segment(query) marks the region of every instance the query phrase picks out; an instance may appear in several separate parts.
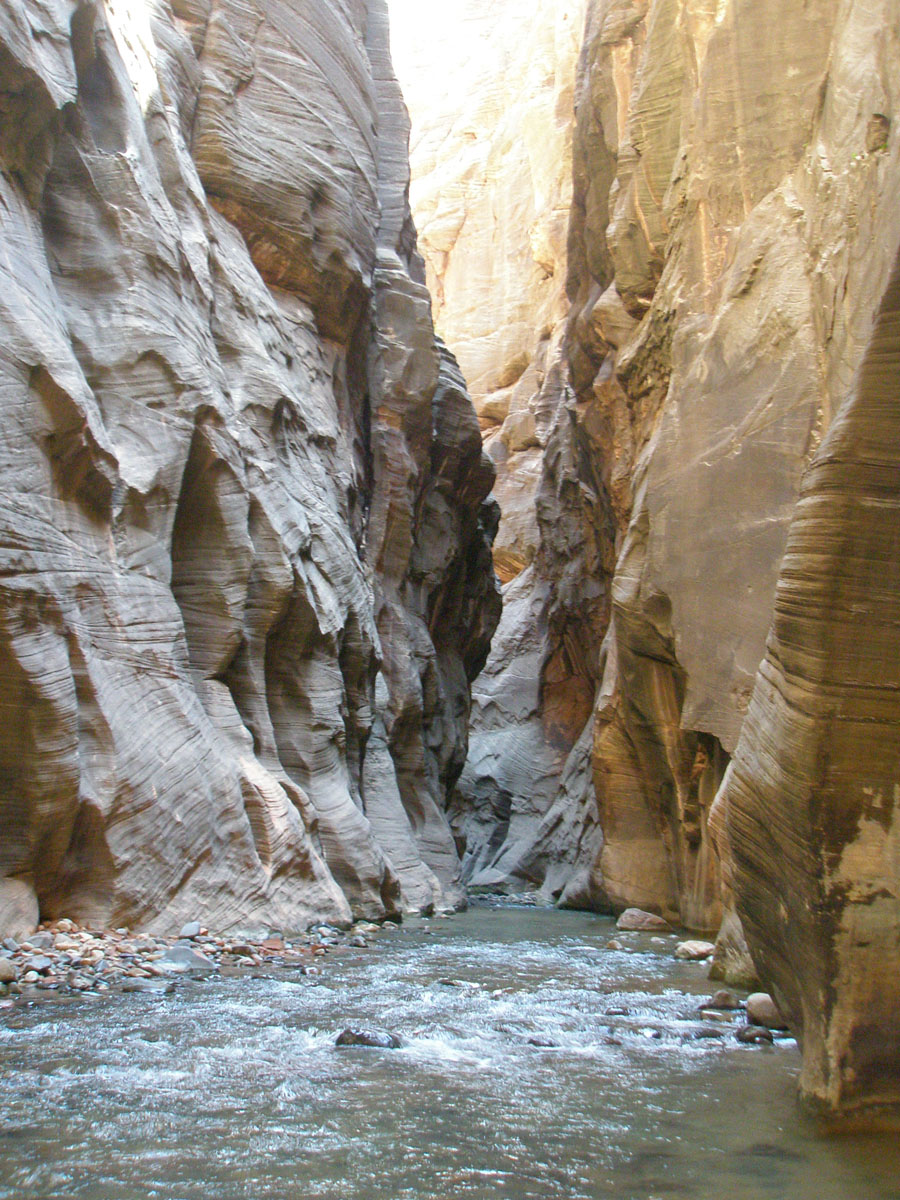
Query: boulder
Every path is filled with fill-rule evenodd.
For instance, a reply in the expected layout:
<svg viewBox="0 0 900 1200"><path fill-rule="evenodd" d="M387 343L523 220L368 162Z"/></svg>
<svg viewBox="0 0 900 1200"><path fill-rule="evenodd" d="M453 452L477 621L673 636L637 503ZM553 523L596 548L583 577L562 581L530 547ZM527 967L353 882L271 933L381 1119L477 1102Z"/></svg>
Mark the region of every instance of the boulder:
<svg viewBox="0 0 900 1200"><path fill-rule="evenodd" d="M787 1023L771 996L766 993L754 993L747 998L746 1007L748 1020L751 1024L764 1027L773 1030L784 1030L788 1028Z"/></svg>
<svg viewBox="0 0 900 1200"><path fill-rule="evenodd" d="M671 925L659 915L635 908L627 908L619 917L616 923L617 928L623 931L664 931L671 932Z"/></svg>

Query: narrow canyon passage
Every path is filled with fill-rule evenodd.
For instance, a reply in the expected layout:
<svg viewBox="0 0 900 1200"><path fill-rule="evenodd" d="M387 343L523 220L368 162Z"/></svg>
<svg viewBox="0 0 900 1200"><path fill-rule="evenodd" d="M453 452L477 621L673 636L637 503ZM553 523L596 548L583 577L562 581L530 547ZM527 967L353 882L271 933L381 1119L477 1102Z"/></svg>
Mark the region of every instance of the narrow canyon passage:
<svg viewBox="0 0 900 1200"><path fill-rule="evenodd" d="M740 1046L733 1037L736 1013L704 1021L698 1007L713 992L701 965L673 960L674 937L619 933L623 950L607 950L614 923L603 916L480 903L462 915L385 927L369 949L334 949L317 977L283 967L184 983L174 995L144 993L53 1003L18 1013L0 1027L0 1071L3 1077L1 1200L287 1200L636 1200L898 1200L900 1146L870 1138L824 1139L795 1109L798 1054L790 1037L767 1047ZM337 1048L340 1030L353 1025L390 1031L401 1039L400 1049Z"/></svg>
<svg viewBox="0 0 900 1200"><path fill-rule="evenodd" d="M0 0L0 1200L900 1200L900 0L79 0ZM335 1044L357 1025L380 1045Z"/></svg>

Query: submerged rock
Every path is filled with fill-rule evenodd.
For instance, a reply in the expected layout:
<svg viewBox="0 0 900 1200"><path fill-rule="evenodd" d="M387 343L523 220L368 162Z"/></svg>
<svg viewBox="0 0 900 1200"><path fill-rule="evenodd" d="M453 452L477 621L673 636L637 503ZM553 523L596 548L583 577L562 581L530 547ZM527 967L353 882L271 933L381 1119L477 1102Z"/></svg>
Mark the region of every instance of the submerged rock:
<svg viewBox="0 0 900 1200"><path fill-rule="evenodd" d="M339 1047L349 1047L353 1046L386 1049L394 1049L402 1047L402 1041L395 1035L384 1031L348 1028L340 1033L336 1040L335 1045Z"/></svg>
<svg viewBox="0 0 900 1200"><path fill-rule="evenodd" d="M774 1039L774 1035L770 1029L758 1025L748 1024L742 1026L736 1031L735 1036L738 1041L745 1044L773 1043Z"/></svg>

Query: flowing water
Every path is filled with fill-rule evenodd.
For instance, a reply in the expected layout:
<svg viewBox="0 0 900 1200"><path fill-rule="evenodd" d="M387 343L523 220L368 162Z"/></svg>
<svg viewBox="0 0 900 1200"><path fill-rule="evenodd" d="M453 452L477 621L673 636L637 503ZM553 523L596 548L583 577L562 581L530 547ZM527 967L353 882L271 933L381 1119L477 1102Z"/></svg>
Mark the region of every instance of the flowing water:
<svg viewBox="0 0 900 1200"><path fill-rule="evenodd" d="M0 1030L0 1192L2 1200L460 1200L675 1200L900 1200L900 1152L894 1139L824 1138L798 1113L794 1099L799 1053L790 1039L769 1047L745 1047L698 1019L698 1000L712 992L703 967L672 960L674 940L628 935L629 952L606 949L612 922L594 915L483 905L450 919L414 922L377 936L377 947L333 953L319 977L274 968L265 975L187 982L171 995L128 994L6 1012ZM404 1041L400 1049L335 1048L335 1036L347 1025L391 1030Z"/></svg>

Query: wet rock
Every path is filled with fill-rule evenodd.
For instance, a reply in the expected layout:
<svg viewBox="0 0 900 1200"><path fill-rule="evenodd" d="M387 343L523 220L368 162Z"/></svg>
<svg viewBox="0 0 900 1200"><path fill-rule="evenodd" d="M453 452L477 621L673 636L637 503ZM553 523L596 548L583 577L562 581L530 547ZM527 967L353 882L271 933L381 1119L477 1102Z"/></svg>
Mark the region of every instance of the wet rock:
<svg viewBox="0 0 900 1200"><path fill-rule="evenodd" d="M134 993L141 992L162 995L171 993L175 987L174 980L169 982L136 978L129 978L124 981L121 988L123 993Z"/></svg>
<svg viewBox="0 0 900 1200"><path fill-rule="evenodd" d="M482 985L476 982L459 980L450 978L444 978L436 981L437 986L462 989L475 990L480 989Z"/></svg>
<svg viewBox="0 0 900 1200"><path fill-rule="evenodd" d="M755 993L748 997L746 1004L748 1020L751 1024L765 1027L772 1030L784 1030L788 1028L787 1023L771 996L766 993Z"/></svg>
<svg viewBox="0 0 900 1200"><path fill-rule="evenodd" d="M774 1039L774 1035L770 1029L760 1026L752 1024L742 1025L736 1032L735 1036L738 1041L745 1044L773 1043Z"/></svg>
<svg viewBox="0 0 900 1200"><path fill-rule="evenodd" d="M185 924L182 928L179 934L179 938L184 939L191 940L199 937L202 931L202 927L199 922L194 921Z"/></svg>
<svg viewBox="0 0 900 1200"><path fill-rule="evenodd" d="M359 1029L347 1027L337 1038L335 1044L338 1048L351 1046L386 1049L395 1049L401 1047L402 1041L395 1035L384 1031Z"/></svg>
<svg viewBox="0 0 900 1200"><path fill-rule="evenodd" d="M351 938L348 943L349 946L359 948L363 948L368 947L369 943L363 935L358 935Z"/></svg>
<svg viewBox="0 0 900 1200"><path fill-rule="evenodd" d="M537 1035L528 1038L527 1044L539 1048L557 1048L559 1044L550 1038L542 1035Z"/></svg>
<svg viewBox="0 0 900 1200"><path fill-rule="evenodd" d="M659 915L635 908L628 908L621 914L616 923L617 928L624 931L671 931L671 927L667 921Z"/></svg>
<svg viewBox="0 0 900 1200"><path fill-rule="evenodd" d="M741 1008L741 1001L731 992L726 989L719 989L708 1001L704 1002L702 1007L707 1009L728 1010L735 1010Z"/></svg>
<svg viewBox="0 0 900 1200"><path fill-rule="evenodd" d="M677 959L689 961L702 961L711 957L715 950L715 944L706 941L696 940L689 940L680 943L676 946L675 955Z"/></svg>
<svg viewBox="0 0 900 1200"><path fill-rule="evenodd" d="M13 937L7 937L3 939L2 946L12 954L20 948L19 943Z"/></svg>
<svg viewBox="0 0 900 1200"><path fill-rule="evenodd" d="M16 967L8 958L0 957L0 983L6 984L16 981L18 974Z"/></svg>
<svg viewBox="0 0 900 1200"><path fill-rule="evenodd" d="M607 950L620 951L626 949L625 946L619 939L611 939L606 946Z"/></svg>

